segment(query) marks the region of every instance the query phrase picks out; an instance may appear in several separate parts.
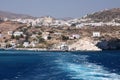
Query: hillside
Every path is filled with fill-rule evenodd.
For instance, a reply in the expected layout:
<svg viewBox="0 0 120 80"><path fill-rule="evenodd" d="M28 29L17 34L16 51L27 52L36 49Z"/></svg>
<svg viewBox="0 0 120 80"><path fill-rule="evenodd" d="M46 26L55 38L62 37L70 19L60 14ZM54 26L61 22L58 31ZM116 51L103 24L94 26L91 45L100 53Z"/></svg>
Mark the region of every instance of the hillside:
<svg viewBox="0 0 120 80"><path fill-rule="evenodd" d="M13 18L11 19L16 18L35 18L33 17L28 15L20 14L13 13L4 11L0 11L0 18L11 18L9 19Z"/></svg>
<svg viewBox="0 0 120 80"><path fill-rule="evenodd" d="M69 21L57 20L50 16L43 17L35 19L16 19L16 21L15 21L11 19L11 21L0 21L0 43L4 43L8 46L11 45L11 41L13 41L15 46L18 48L25 48L23 47L30 48L36 48L55 49L61 50L63 45L68 45L71 49L82 50L91 50L99 50L99 48L102 49L120 49L120 26L119 22L115 22L120 20L120 9L118 8L113 8L115 9L106 10L97 12L93 14L87 15L87 16L80 19L74 19ZM3 14L5 13L0 12L3 18L4 17L8 17L6 16L13 18L16 16L22 18L26 16L22 15L10 13ZM100 36L94 37L93 33L95 32L100 33ZM83 24L82 27L78 28L77 29L76 25L80 25ZM13 31L11 36L8 33L9 31ZM36 23L36 25L32 25L27 23ZM110 23L110 25L106 25L105 23ZM105 24L103 25L95 26L99 24ZM69 24L75 24L70 26L69 27ZM68 24L68 25L64 25L64 24ZM18 34L15 33L18 32ZM119 24L119 25L115 25L118 24ZM97 44L97 48L96 46ZM76 47L77 45L77 49Z"/></svg>
<svg viewBox="0 0 120 80"><path fill-rule="evenodd" d="M119 20L120 18L120 8L112 8L114 9L105 10L97 12L94 13L86 16L85 18L91 18L91 20L94 20L96 22L109 22L113 20L114 19L115 20Z"/></svg>
<svg viewBox="0 0 120 80"><path fill-rule="evenodd" d="M15 31L19 29L17 28L27 27L25 26L27 25L16 22L6 21L8 22L1 22L0 25L0 34L2 34L2 37L0 37L0 42L7 40L11 38L10 34L9 36L8 33L10 31Z"/></svg>

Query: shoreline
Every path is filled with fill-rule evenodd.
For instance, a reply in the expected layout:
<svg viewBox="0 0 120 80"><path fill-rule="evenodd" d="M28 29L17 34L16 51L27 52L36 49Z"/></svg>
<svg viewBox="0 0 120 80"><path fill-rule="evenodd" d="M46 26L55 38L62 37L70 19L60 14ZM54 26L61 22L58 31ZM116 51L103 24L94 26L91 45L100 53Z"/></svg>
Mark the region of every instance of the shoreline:
<svg viewBox="0 0 120 80"><path fill-rule="evenodd" d="M103 51L101 50L64 50L52 49L51 50L47 49L35 48L11 48L9 49L5 48L0 50L11 50L22 51L26 50L24 51L44 51L57 52L71 52L84 51L88 51L86 52L91 51Z"/></svg>
<svg viewBox="0 0 120 80"><path fill-rule="evenodd" d="M63 51L67 52L71 51L69 52L74 51L103 51L101 50L64 50L52 49L51 50L47 49L34 48L15 48L15 50L22 50L35 51L60 51L65 52Z"/></svg>
<svg viewBox="0 0 120 80"><path fill-rule="evenodd" d="M102 50L56 50L58 49L51 50L38 48L9 48L11 49L4 48L0 48L0 51L32 51L45 52L95 52L106 51L110 50L108 51L115 51L119 49L115 49L111 50L113 49L104 50L100 49Z"/></svg>

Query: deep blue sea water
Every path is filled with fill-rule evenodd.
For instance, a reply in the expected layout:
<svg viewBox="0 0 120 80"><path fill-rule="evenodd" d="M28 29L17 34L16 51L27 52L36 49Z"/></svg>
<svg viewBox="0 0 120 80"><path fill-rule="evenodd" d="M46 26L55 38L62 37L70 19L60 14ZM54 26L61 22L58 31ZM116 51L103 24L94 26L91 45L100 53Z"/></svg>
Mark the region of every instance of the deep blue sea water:
<svg viewBox="0 0 120 80"><path fill-rule="evenodd" d="M120 80L120 51L109 51L91 52L44 52L26 51L0 51L0 80Z"/></svg>

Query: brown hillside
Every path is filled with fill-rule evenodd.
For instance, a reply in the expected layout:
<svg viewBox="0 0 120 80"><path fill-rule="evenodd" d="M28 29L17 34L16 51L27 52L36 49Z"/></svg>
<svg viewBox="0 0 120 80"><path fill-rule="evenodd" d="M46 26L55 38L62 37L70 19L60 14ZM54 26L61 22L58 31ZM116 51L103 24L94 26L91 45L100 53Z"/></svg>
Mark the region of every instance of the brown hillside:
<svg viewBox="0 0 120 80"><path fill-rule="evenodd" d="M118 18L116 19L120 19L120 8L115 8L113 9L105 10L97 12L93 14L88 15L86 18L90 18L94 20L95 21L101 22L100 21L106 22L113 21L111 20Z"/></svg>
<svg viewBox="0 0 120 80"><path fill-rule="evenodd" d="M3 38L9 39L11 37L8 35L8 31L14 31L18 28L26 26L24 25L26 24L22 24L17 22L13 22L7 21L8 22L4 22L0 23L0 31L2 35L2 39L1 37L0 40L3 40Z"/></svg>

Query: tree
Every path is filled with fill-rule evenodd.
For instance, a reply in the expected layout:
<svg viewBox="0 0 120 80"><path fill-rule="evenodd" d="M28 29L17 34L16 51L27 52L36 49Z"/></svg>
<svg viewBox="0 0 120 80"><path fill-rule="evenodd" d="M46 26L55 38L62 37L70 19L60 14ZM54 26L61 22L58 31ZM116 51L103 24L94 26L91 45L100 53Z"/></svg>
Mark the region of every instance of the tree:
<svg viewBox="0 0 120 80"><path fill-rule="evenodd" d="M40 36L38 37L39 43L41 43L45 42L45 39Z"/></svg>
<svg viewBox="0 0 120 80"><path fill-rule="evenodd" d="M43 32L38 32L38 35L41 35L42 33Z"/></svg>
<svg viewBox="0 0 120 80"><path fill-rule="evenodd" d="M28 41L29 37L27 35L25 38L25 42L28 42L29 40Z"/></svg>
<svg viewBox="0 0 120 80"><path fill-rule="evenodd" d="M18 40L20 39L20 36L15 36L15 39Z"/></svg>
<svg viewBox="0 0 120 80"><path fill-rule="evenodd" d="M49 40L53 37L50 36L48 36L48 40Z"/></svg>
<svg viewBox="0 0 120 80"><path fill-rule="evenodd" d="M21 34L20 37L23 38L24 38L23 34Z"/></svg>
<svg viewBox="0 0 120 80"><path fill-rule="evenodd" d="M15 39L14 34L13 36L12 34L11 39Z"/></svg>
<svg viewBox="0 0 120 80"><path fill-rule="evenodd" d="M66 40L64 41L69 40L69 37L67 36L62 35L62 40Z"/></svg>

